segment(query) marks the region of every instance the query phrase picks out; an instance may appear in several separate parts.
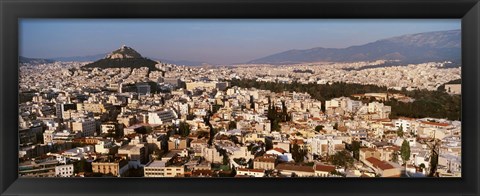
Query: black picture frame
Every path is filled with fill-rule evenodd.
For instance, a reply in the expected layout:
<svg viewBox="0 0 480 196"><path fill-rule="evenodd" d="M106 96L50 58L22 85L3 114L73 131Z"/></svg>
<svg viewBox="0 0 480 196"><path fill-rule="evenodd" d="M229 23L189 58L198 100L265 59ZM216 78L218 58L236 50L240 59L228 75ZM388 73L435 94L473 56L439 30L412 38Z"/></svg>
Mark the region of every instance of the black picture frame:
<svg viewBox="0 0 480 196"><path fill-rule="evenodd" d="M480 4L478 0L299 0L245 0L241 1L227 0L163 0L157 1L143 0L137 1L81 0L1 0L0 7L1 18L0 67L0 189L1 195L146 195L318 195L473 195L480 195L479 183L480 121L479 110L480 91L479 87L480 65ZM192 178L158 179L134 178L18 178L17 170L18 126L18 22L19 18L417 18L421 19L432 18L455 18L462 19L462 163L462 178L426 178L416 179L394 178L387 179L383 178L329 178L323 179L295 178L270 179L260 178L221 179L217 178L199 179Z"/></svg>

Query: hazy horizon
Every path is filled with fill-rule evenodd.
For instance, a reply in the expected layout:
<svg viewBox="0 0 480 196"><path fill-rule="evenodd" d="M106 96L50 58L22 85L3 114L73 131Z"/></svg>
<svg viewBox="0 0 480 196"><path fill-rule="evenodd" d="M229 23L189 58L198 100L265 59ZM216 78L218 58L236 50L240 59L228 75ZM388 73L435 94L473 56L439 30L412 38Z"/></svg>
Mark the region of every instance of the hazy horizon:
<svg viewBox="0 0 480 196"><path fill-rule="evenodd" d="M343 48L356 45L360 45L387 38L408 34L461 29L460 19L333 19L197 19L21 19L19 23L20 29L19 52L21 56L33 58L51 58L94 55L108 53L125 45L132 47L145 57L175 60L200 61L215 64L228 64L245 62L276 53L294 49L308 49L317 47L334 48Z"/></svg>

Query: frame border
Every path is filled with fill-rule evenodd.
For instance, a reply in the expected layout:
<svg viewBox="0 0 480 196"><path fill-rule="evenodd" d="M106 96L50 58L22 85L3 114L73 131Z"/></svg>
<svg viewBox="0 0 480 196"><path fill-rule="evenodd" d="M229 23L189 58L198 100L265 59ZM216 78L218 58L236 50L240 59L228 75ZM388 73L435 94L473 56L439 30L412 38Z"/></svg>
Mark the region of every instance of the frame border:
<svg viewBox="0 0 480 196"><path fill-rule="evenodd" d="M294 194L315 195L320 193L324 195L405 195L480 195L479 185L480 145L479 101L480 97L479 79L480 73L480 4L478 0L328 0L321 1L309 0L245 0L241 1L227 0L163 0L159 1L145 0L136 1L132 0L121 1L109 0L69 0L65 1L55 0L0 0L0 75L0 195L81 195L85 194L104 195L112 194L119 195L141 194L146 195L222 195L226 194L237 195L285 195ZM462 102L464 106L462 110L462 178L422 179L391 178L355 179L343 178L313 179L309 178L277 179L254 178L250 179L190 178L158 179L136 178L91 178L85 179L71 178L67 179L61 178L18 178L17 170L18 143L17 139L18 114L18 103L17 99L18 87L12 84L18 83L18 22L19 18L263 18L389 18L455 18L462 19Z"/></svg>

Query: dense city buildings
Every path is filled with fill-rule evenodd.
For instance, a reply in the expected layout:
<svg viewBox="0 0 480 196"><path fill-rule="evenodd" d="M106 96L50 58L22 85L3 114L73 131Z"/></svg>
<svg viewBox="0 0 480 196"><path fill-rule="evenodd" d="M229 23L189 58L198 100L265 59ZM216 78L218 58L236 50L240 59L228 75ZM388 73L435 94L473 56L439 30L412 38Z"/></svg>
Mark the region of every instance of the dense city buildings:
<svg viewBox="0 0 480 196"><path fill-rule="evenodd" d="M387 60L344 63L327 62L280 65L254 64L208 67L191 67L157 62L154 69L150 67L89 67L89 62L57 62L45 64L26 65L20 66L19 143L19 176L35 177L300 177L461 177L461 123L458 108L438 104L414 114L416 105L432 94L447 99L460 99L461 89L459 84L446 84L460 78L461 67L444 67L449 62L436 62L387 66L382 66ZM108 56L114 59L133 58L123 51L129 49L125 46ZM341 89L331 92L324 91L340 85Z"/></svg>

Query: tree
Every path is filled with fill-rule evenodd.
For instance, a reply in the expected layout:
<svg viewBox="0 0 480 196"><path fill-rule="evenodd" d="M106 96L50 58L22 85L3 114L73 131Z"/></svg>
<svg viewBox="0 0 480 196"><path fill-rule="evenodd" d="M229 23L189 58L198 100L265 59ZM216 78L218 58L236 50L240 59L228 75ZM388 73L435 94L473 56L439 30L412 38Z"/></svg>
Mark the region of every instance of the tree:
<svg viewBox="0 0 480 196"><path fill-rule="evenodd" d="M397 131L397 135L400 137L403 137L403 128L401 124Z"/></svg>
<svg viewBox="0 0 480 196"><path fill-rule="evenodd" d="M430 171L428 176L430 177L434 177L435 176L437 172L436 172L438 164L438 154L436 153L432 155L430 163Z"/></svg>
<svg viewBox="0 0 480 196"><path fill-rule="evenodd" d="M281 126L279 124L278 120L276 119L272 121L271 122L271 131L279 131L281 130Z"/></svg>
<svg viewBox="0 0 480 196"><path fill-rule="evenodd" d="M225 152L225 154L223 154L223 163L224 165L228 165L230 161L228 156Z"/></svg>
<svg viewBox="0 0 480 196"><path fill-rule="evenodd" d="M282 109L281 118L282 122L286 122L290 120L288 115L287 108L285 102L286 101L282 101Z"/></svg>
<svg viewBox="0 0 480 196"><path fill-rule="evenodd" d="M321 130L323 130L324 126L320 125L318 125L315 127L315 131L318 132Z"/></svg>
<svg viewBox="0 0 480 196"><path fill-rule="evenodd" d="M422 170L423 171L426 167L424 163L421 163L419 166Z"/></svg>
<svg viewBox="0 0 480 196"><path fill-rule="evenodd" d="M306 156L307 152L305 149L301 149L299 145L295 143L295 145L294 143L291 150L292 156L292 157L296 163L299 163L304 161L304 157Z"/></svg>
<svg viewBox="0 0 480 196"><path fill-rule="evenodd" d="M236 123L235 121L230 121L228 127L229 130L236 129L237 128Z"/></svg>
<svg viewBox="0 0 480 196"><path fill-rule="evenodd" d="M401 156L404 163L406 166L408 159L409 161L410 155L410 146L408 141L406 140L404 140L401 147Z"/></svg>
<svg viewBox="0 0 480 196"><path fill-rule="evenodd" d="M181 121L183 122L180 122L178 130L179 134L184 137L188 136L190 133L190 125L188 123Z"/></svg>
<svg viewBox="0 0 480 196"><path fill-rule="evenodd" d="M436 169L437 171L438 161L438 152L440 144L440 140L436 139L435 138L432 144L429 144L430 150L431 148L430 166L430 170L428 176L429 177L433 177L437 174Z"/></svg>
<svg viewBox="0 0 480 196"><path fill-rule="evenodd" d="M449 95L448 93L440 91L416 90L412 91L400 90L389 90L388 93L401 93L416 100L412 102L406 103L393 99L385 101L384 104L392 107L391 117L402 116L416 118L430 117L441 118L447 118L451 120L461 120L461 95ZM375 92L387 92L387 88L385 86L350 84L340 82L336 82L329 84L320 85L315 83L305 84L294 82L290 84L284 84L272 82L259 82L252 79L243 79L241 80L235 79L230 80L232 86L247 88L253 88L268 90L275 92L290 91L302 92L310 94L313 98L323 102L336 97L346 96L350 96L353 94L359 94ZM325 104L322 104L322 111L325 111Z"/></svg>
<svg viewBox="0 0 480 196"><path fill-rule="evenodd" d="M352 141L352 147L353 157L358 160L359 160L359 154L360 146L360 142L358 141Z"/></svg>
<svg viewBox="0 0 480 196"><path fill-rule="evenodd" d="M398 163L398 157L399 153L396 151L395 150L392 154L392 158L391 161L395 163Z"/></svg>
<svg viewBox="0 0 480 196"><path fill-rule="evenodd" d="M344 150L339 152L338 152L335 154L330 156L330 161L333 165L338 166L344 167L346 169L352 166L353 166L354 159L353 158L348 151Z"/></svg>
<svg viewBox="0 0 480 196"><path fill-rule="evenodd" d="M252 95L250 97L250 109L254 109L255 107L254 99Z"/></svg>

